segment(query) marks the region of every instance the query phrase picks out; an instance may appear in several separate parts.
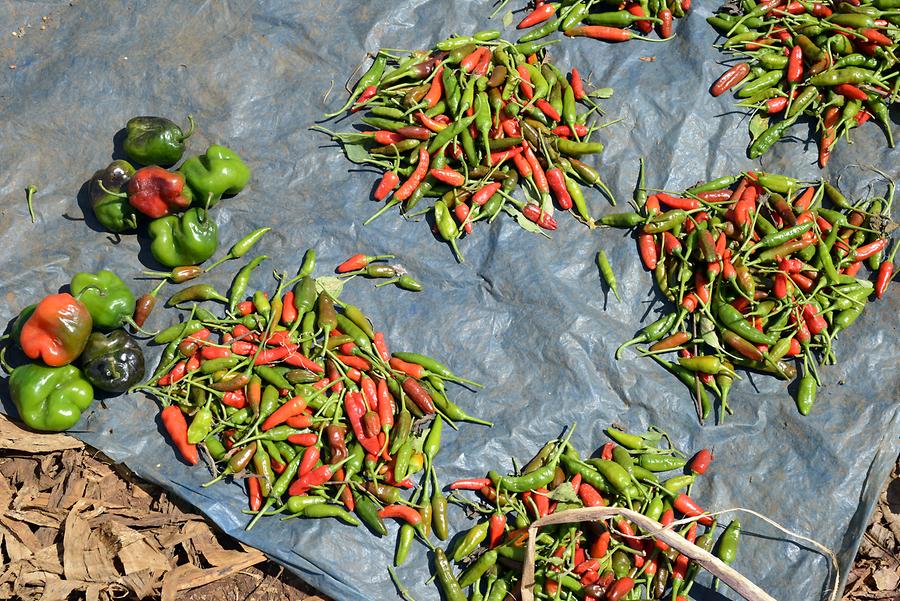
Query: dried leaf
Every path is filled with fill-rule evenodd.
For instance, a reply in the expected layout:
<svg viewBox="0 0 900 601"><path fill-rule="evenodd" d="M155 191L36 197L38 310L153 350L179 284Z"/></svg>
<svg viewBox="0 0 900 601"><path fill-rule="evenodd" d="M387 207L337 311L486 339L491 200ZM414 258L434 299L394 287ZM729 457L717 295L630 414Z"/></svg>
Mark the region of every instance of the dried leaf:
<svg viewBox="0 0 900 601"><path fill-rule="evenodd" d="M512 23L514 19L514 16L512 11L511 10L504 14L504 15L502 19L502 23L504 27L509 27Z"/></svg>
<svg viewBox="0 0 900 601"><path fill-rule="evenodd" d="M755 113L751 119L749 125L749 130L751 137L751 143L756 140L759 136L767 130L769 126L769 118L760 113Z"/></svg>
<svg viewBox="0 0 900 601"><path fill-rule="evenodd" d="M344 286L345 280L334 276L323 276L315 280L317 292L327 292L333 299L337 299L342 292Z"/></svg>

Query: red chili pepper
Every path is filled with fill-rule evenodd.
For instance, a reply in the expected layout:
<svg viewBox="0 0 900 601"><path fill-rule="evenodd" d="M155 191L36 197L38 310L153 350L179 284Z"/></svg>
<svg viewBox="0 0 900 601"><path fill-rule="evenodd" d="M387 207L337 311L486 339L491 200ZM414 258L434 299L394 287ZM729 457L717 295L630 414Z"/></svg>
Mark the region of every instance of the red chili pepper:
<svg viewBox="0 0 900 601"><path fill-rule="evenodd" d="M706 526L712 525L713 521L712 517L702 515L706 512L688 496L682 493L677 496L673 503L674 509L688 517L694 517L703 516L698 519L698 522Z"/></svg>
<svg viewBox="0 0 900 601"><path fill-rule="evenodd" d="M390 366L395 370L403 373L413 378L419 379L425 376L425 368L420 365L403 361L393 356L389 361Z"/></svg>
<svg viewBox="0 0 900 601"><path fill-rule="evenodd" d="M572 199L566 187L565 177L561 169L555 167L546 171L546 177L549 185L561 209L566 210L570 209L573 203Z"/></svg>
<svg viewBox="0 0 900 601"><path fill-rule="evenodd" d="M738 63L726 71L714 84L711 89L712 96L719 96L733 87L745 79L750 71L749 63Z"/></svg>
<svg viewBox="0 0 900 601"><path fill-rule="evenodd" d="M462 186L466 183L466 179L464 175L450 168L433 169L430 170L431 176L440 181L454 187Z"/></svg>
<svg viewBox="0 0 900 601"><path fill-rule="evenodd" d="M548 213L542 210L538 204L534 203L528 203L523 207L522 212L526 218L540 226L541 228L549 230L556 230L558 225L555 219Z"/></svg>
<svg viewBox="0 0 900 601"><path fill-rule="evenodd" d="M350 110L352 112L356 112L361 110L362 106L374 97L377 93L377 86L371 85L365 88L361 94Z"/></svg>
<svg viewBox="0 0 900 601"><path fill-rule="evenodd" d="M551 130L552 134L562 137L570 137L573 135L572 128L568 125L559 125ZM587 126L580 124L575 124L574 129L574 134L580 137L586 136L588 134L589 130Z"/></svg>
<svg viewBox="0 0 900 601"><path fill-rule="evenodd" d="M667 8L659 10L658 17L661 21L659 28L659 33L660 37L665 38L673 37L673 13Z"/></svg>
<svg viewBox="0 0 900 601"><path fill-rule="evenodd" d="M489 520L488 541L489 550L497 546L505 532L505 528L507 520L505 514L497 513L493 513Z"/></svg>
<svg viewBox="0 0 900 601"><path fill-rule="evenodd" d="M624 42L636 38L641 40L641 37L629 30L615 27L583 25L575 27L564 31L565 35L571 37L586 37L611 42Z"/></svg>
<svg viewBox="0 0 900 601"><path fill-rule="evenodd" d="M573 67L570 73L570 84L572 87L575 98L578 101L583 100L587 95L585 91L583 81L577 68Z"/></svg>
<svg viewBox="0 0 900 601"><path fill-rule="evenodd" d="M789 101L787 97L774 97L776 98L771 98L766 101L766 110L768 114L775 114L779 113L784 110L787 106Z"/></svg>
<svg viewBox="0 0 900 601"><path fill-rule="evenodd" d="M601 449L601 459L609 461L613 459L613 452L617 445L613 442L605 443Z"/></svg>
<svg viewBox="0 0 900 601"><path fill-rule="evenodd" d="M530 13L517 25L517 29L523 29L528 28L545 21L552 17L557 7L552 3L546 3L536 7L531 13Z"/></svg>
<svg viewBox="0 0 900 601"><path fill-rule="evenodd" d="M403 390L424 413L431 414L436 412L432 397L428 393L415 378L408 377L404 379L401 384Z"/></svg>
<svg viewBox="0 0 900 601"><path fill-rule="evenodd" d="M308 447L316 445L318 441L318 436L314 433L303 433L299 434L295 434L288 437L287 441L293 444Z"/></svg>
<svg viewBox="0 0 900 601"><path fill-rule="evenodd" d="M163 409L160 415L161 421L169 436L184 460L191 465L196 465L199 460L199 456L196 445L191 444L187 442L187 424L184 415L181 410L177 405L169 405Z"/></svg>
<svg viewBox="0 0 900 601"><path fill-rule="evenodd" d="M413 526L420 524L422 520L421 515L416 509L410 506L401 504L394 504L386 506L377 513L382 519L391 518L396 518L401 519Z"/></svg>
<svg viewBox="0 0 900 601"><path fill-rule="evenodd" d="M258 354L254 360L254 365L268 365L268 364L280 362L297 349L297 345L290 345L265 349Z"/></svg>
<svg viewBox="0 0 900 601"><path fill-rule="evenodd" d="M609 531L603 531L597 538L591 546L589 552L590 556L595 559L603 559L606 555L610 544L611 536Z"/></svg>
<svg viewBox="0 0 900 601"><path fill-rule="evenodd" d="M449 485L449 490L480 490L485 487L492 487L492 481L488 478L468 478L466 479L461 479L454 482Z"/></svg>
<svg viewBox="0 0 900 601"><path fill-rule="evenodd" d="M645 210L648 215L652 216L657 214L661 212L661 210L657 196L654 194L649 196L645 205Z"/></svg>
<svg viewBox="0 0 900 601"><path fill-rule="evenodd" d="M864 91L852 84L840 84L833 87L836 93L848 98L865 101L868 100L868 96Z"/></svg>
<svg viewBox="0 0 900 601"><path fill-rule="evenodd" d="M786 78L789 83L795 83L801 81L803 77L803 51L801 45L795 45L790 51Z"/></svg>
<svg viewBox="0 0 900 601"><path fill-rule="evenodd" d="M371 364L365 358L349 355L336 355L337 360L347 366L362 371L369 371L371 368Z"/></svg>
<svg viewBox="0 0 900 601"><path fill-rule="evenodd" d="M673 254L676 252L681 250L682 246L681 242L673 235L667 231L663 233L663 242L662 246L664 251L668 254Z"/></svg>
<svg viewBox="0 0 900 601"><path fill-rule="evenodd" d="M442 74L444 69L444 65L442 65L434 72L429 90L423 98L423 101L426 102L429 109L434 107L440 99L443 94Z"/></svg>
<svg viewBox="0 0 900 601"><path fill-rule="evenodd" d="M372 343L382 360L386 362L390 361L390 354L388 350L384 336L383 332L375 332L375 334Z"/></svg>
<svg viewBox="0 0 900 601"><path fill-rule="evenodd" d="M827 328L827 323L824 318L812 304L807 303L803 305L802 310L804 320L812 335L817 335L825 329Z"/></svg>
<svg viewBox="0 0 900 601"><path fill-rule="evenodd" d="M688 468L693 472L701 475L705 473L713 459L710 449L704 448L697 452L688 465Z"/></svg>
<svg viewBox="0 0 900 601"><path fill-rule="evenodd" d="M601 507L607 504L597 489L585 482L582 482L577 490L579 496L586 507Z"/></svg>
<svg viewBox="0 0 900 601"><path fill-rule="evenodd" d="M882 251L886 248L888 240L886 238L882 238L857 248L854 254L856 261L862 261Z"/></svg>
<svg viewBox="0 0 900 601"><path fill-rule="evenodd" d="M386 171L380 180L373 195L376 200L381 201L385 200L388 196L399 184L399 177L394 171Z"/></svg>
<svg viewBox="0 0 900 601"><path fill-rule="evenodd" d="M699 201L692 198L681 198L673 197L667 194L661 193L656 194L658 200L662 203L674 209L680 209L690 211L699 208Z"/></svg>
<svg viewBox="0 0 900 601"><path fill-rule="evenodd" d="M675 518L673 509L667 509L662 515L660 519L660 524L664 527L670 526L674 522ZM655 539L655 545L658 550L664 552L669 549L669 545L660 539Z"/></svg>
<svg viewBox="0 0 900 601"><path fill-rule="evenodd" d="M481 206L487 203L487 202L496 192L500 190L502 186L502 182L494 182L485 185L472 196L472 203Z"/></svg>
<svg viewBox="0 0 900 601"><path fill-rule="evenodd" d="M656 268L658 261L657 247L654 238L652 234L642 234L637 237L639 253L643 264L645 268L652 271Z"/></svg>
<svg viewBox="0 0 900 601"><path fill-rule="evenodd" d="M307 405L306 400L299 396L295 396L286 402L268 416L261 426L261 431L266 431L285 422L289 418L302 413L306 409Z"/></svg>
<svg viewBox="0 0 900 601"><path fill-rule="evenodd" d="M548 117L554 121L561 121L561 116L558 111L552 107L548 101L544 99L540 99L535 102L535 106Z"/></svg>
<svg viewBox="0 0 900 601"><path fill-rule="evenodd" d="M246 406L246 398L243 391L239 390L235 391L230 391L224 392L222 399L222 403L237 409L241 409Z"/></svg>
<svg viewBox="0 0 900 601"><path fill-rule="evenodd" d="M516 168L520 176L524 178L530 178L532 175L532 170L530 165L523 155L522 157L521 153L512 156Z"/></svg>
<svg viewBox="0 0 900 601"><path fill-rule="evenodd" d="M256 476L247 478L248 498L250 510L255 512L260 510L262 503L262 497L261 490L258 478Z"/></svg>
<svg viewBox="0 0 900 601"><path fill-rule="evenodd" d="M301 429L309 428L312 424L312 420L308 412L306 412L288 418L284 423L292 428Z"/></svg>
<svg viewBox="0 0 900 601"><path fill-rule="evenodd" d="M312 371L315 373L324 373L324 367L311 360L298 351L294 344L287 347L283 347L289 349L289 353L283 358L283 362L291 366L298 367Z"/></svg>
<svg viewBox="0 0 900 601"><path fill-rule="evenodd" d="M303 476L311 472L320 458L320 449L316 446L308 446L304 452L297 472L298 476Z"/></svg>
<svg viewBox="0 0 900 601"><path fill-rule="evenodd" d="M421 145L419 149L418 162L413 173L407 180L394 194L394 199L400 201L406 201L418 187L428 173L430 157L425 145Z"/></svg>
<svg viewBox="0 0 900 601"><path fill-rule="evenodd" d="M841 271L843 274L848 275L854 278L862 266L862 259L849 265Z"/></svg>
<svg viewBox="0 0 900 601"><path fill-rule="evenodd" d="M534 93L534 86L531 81L530 74L525 65L517 65L517 71L520 78L519 87L520 91L525 98L525 99L530 101L533 97Z"/></svg>
<svg viewBox="0 0 900 601"><path fill-rule="evenodd" d="M549 193L549 186L543 168L529 145L523 141L522 147L524 156L532 170L533 181L536 188L541 194Z"/></svg>
<svg viewBox="0 0 900 601"><path fill-rule="evenodd" d="M466 233L471 233L474 225L469 221L466 220L470 212L469 206L465 202L461 202L454 207L454 213L459 223L463 225Z"/></svg>
<svg viewBox="0 0 900 601"><path fill-rule="evenodd" d="M644 20L635 21L634 25L644 34L648 34L653 30L653 25L650 21ZM640 5L641 4L633 3L626 6L625 9L631 14L638 17L645 17L646 15ZM667 35L662 37L668 37Z"/></svg>
<svg viewBox="0 0 900 601"><path fill-rule="evenodd" d="M799 273L790 274L791 279L802 291L807 292L811 291L815 285L813 281L809 278Z"/></svg>
<svg viewBox="0 0 900 601"><path fill-rule="evenodd" d="M288 491L289 496L302 495L314 486L321 486L330 480L334 473L333 466L328 463L310 471L293 482Z"/></svg>
<svg viewBox="0 0 900 601"><path fill-rule="evenodd" d="M227 358L232 356L232 353L230 349L226 347L212 346L203 346L200 350L200 357L205 360L221 358Z"/></svg>
<svg viewBox="0 0 900 601"><path fill-rule="evenodd" d="M607 590L605 600L608 601L620 601L625 598L628 593L634 588L634 580L626 576L615 581L611 587Z"/></svg>
<svg viewBox="0 0 900 601"><path fill-rule="evenodd" d="M255 353L258 347L251 343L244 341L240 340L236 340L231 343L231 352L237 355L244 356L251 355Z"/></svg>
<svg viewBox="0 0 900 601"><path fill-rule="evenodd" d="M699 300L695 293L690 293L684 296L681 303L681 307L688 311L689 313L693 313L696 309L698 305Z"/></svg>
<svg viewBox="0 0 900 601"><path fill-rule="evenodd" d="M859 33L866 37L871 43L882 46L889 46L893 44L893 41L887 36L875 29L869 28L859 30Z"/></svg>

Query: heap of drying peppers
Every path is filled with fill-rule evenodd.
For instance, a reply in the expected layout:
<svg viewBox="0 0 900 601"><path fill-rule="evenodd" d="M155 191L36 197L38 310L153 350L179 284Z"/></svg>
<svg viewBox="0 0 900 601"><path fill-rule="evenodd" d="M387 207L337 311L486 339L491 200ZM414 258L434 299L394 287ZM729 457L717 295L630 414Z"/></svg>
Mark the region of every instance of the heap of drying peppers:
<svg viewBox="0 0 900 601"><path fill-rule="evenodd" d="M621 42L635 39L647 41L663 41L673 38L673 19L683 17L690 10L691 0L645 0L622 2L600 2L596 0L564 0L560 2L547 2L543 0L536 0L528 4L531 8L528 13L517 25L518 30L539 26L519 38L518 43L536 42L559 30L569 37L586 37L611 42ZM491 17L498 15L510 0L501 0ZM662 40L651 39L644 36L653 32L654 27ZM638 35L631 27L645 35Z"/></svg>
<svg viewBox="0 0 900 601"><path fill-rule="evenodd" d="M372 129L357 133L337 133L315 126L342 144L348 160L373 165L386 171L373 191L374 200L386 203L366 223L399 204L406 216L432 214L439 236L451 245L458 259L462 260L456 240L471 232L479 221L493 221L501 211L510 214L522 227L534 232L557 229L554 209L573 210L575 217L589 226L594 226L581 186L597 186L613 201L597 170L580 160L586 155L600 153L604 145L589 139L599 127L586 121L600 110L586 90L576 68L566 75L545 57L539 60L542 44L534 42L514 44L498 39L499 31L486 31L463 37L452 37L438 43L432 52L416 52L401 58L382 49L356 84L345 106L327 117L366 110L362 123ZM594 97L609 97L610 89L593 91ZM517 187L524 191L525 201L512 196ZM576 112L579 101L591 108L583 113ZM430 199L428 208L418 208L423 198Z"/></svg>
<svg viewBox="0 0 900 601"><path fill-rule="evenodd" d="M741 525L735 520L716 538L716 523L689 495L696 477L706 472L713 458L708 449L703 449L690 459L669 444L661 446L668 437L657 429L640 436L609 427L607 432L613 441L603 445L598 458L582 458L566 438L548 442L532 460L514 474L503 476L492 470L484 478L461 479L451 484L450 489L477 491L482 500L476 503L454 492L450 500L463 506L479 523L457 538L450 551L435 550L436 577L448 601L471 599L501 600L517 596L530 523L539 518L569 509L609 506L633 509L681 534L684 538L730 564L736 557ZM596 522L546 526L540 529L536 541L534 598L539 599L578 599L589 601L636 599L685 599L699 573L699 566L658 539L640 537L645 533L622 517ZM458 576L454 574L451 559L464 567ZM679 471L663 480L662 472ZM675 521L689 518L680 528ZM462 591L472 586L470 597ZM698 524L706 528L700 535Z"/></svg>
<svg viewBox="0 0 900 601"><path fill-rule="evenodd" d="M144 222L151 241L150 250L156 261L167 267L201 264L214 254L218 245L217 224L207 213L222 197L236 194L243 190L250 178L250 170L237 154L225 146L211 144L204 154L188 158L175 170L166 169L180 162L185 150L185 142L193 133L195 121L189 116L190 127L187 132L170 120L162 117L139 116L128 120L125 129L126 136L122 148L127 158L116 160L94 174L88 183L91 207L95 217L102 226L115 235L134 231Z"/></svg>
<svg viewBox="0 0 900 601"><path fill-rule="evenodd" d="M874 118L882 127L889 146L894 147L888 108L893 104L900 81L895 52L897 48L900 3L895 0L869 0L806 2L783 0L731 2L707 20L727 38L722 48L738 56L738 61L710 89L714 97L738 86L739 105L752 109L754 116L750 123L752 141L748 150L750 158L760 157L779 141L802 115L810 116L818 133L820 167L825 167L838 140L845 136L849 142L851 130Z"/></svg>
<svg viewBox="0 0 900 601"><path fill-rule="evenodd" d="M640 343L651 344L642 352L669 370L692 391L701 422L709 416L712 406L709 390L721 399L720 422L730 410L727 399L739 366L788 380L797 376L796 362L803 366L795 400L803 416L810 412L820 380L814 363L835 363L833 341L859 317L871 296L881 299L892 277L897 246L885 257L890 232L896 227L890 219L894 188L889 179L887 197L866 199L853 204L835 187L827 182L808 185L783 175L750 172L699 184L676 196L661 192L648 196L641 181L634 194L638 212L604 215L601 225L636 229L638 250L645 269L652 271L659 290L672 304L667 313L616 350L617 359L625 347ZM876 282L856 276L866 261ZM677 352L677 360L668 361L660 355Z"/></svg>
<svg viewBox="0 0 900 601"><path fill-rule="evenodd" d="M144 378L144 355L138 344L123 328L132 322L136 299L127 284L108 269L96 273L78 272L72 279L67 291L48 295L39 302L23 309L12 325L10 339L27 361L13 369L6 359L7 346L0 353L0 363L9 376L10 395L22 422L32 429L42 431L62 431L73 427L93 402L95 388L110 393L121 393Z"/></svg>
<svg viewBox="0 0 900 601"><path fill-rule="evenodd" d="M276 272L277 289L270 295L260 290L246 298L249 276L265 257L255 257L238 273L227 296L206 289L202 294L185 294L169 303L186 309L183 300L217 300L228 305L224 318L194 304L188 319L159 332L154 341L166 345L157 370L145 384L135 387L158 399L163 406L161 420L179 454L188 464L197 464L203 450L215 475L208 485L227 477L245 484L252 518L247 529L263 516L334 518L354 526L364 523L375 535L386 535L385 519L394 518L404 522L399 536L408 544L432 517L431 504L422 502L434 491L432 462L439 449L443 427L461 421L489 424L472 417L448 398L446 382L476 386L434 359L414 353L389 352L384 334L375 330L360 308L338 300L343 281L333 277L314 279L315 253L309 250L295 278ZM438 507L432 519L447 520ZM414 485L415 474L421 474L421 485Z"/></svg>

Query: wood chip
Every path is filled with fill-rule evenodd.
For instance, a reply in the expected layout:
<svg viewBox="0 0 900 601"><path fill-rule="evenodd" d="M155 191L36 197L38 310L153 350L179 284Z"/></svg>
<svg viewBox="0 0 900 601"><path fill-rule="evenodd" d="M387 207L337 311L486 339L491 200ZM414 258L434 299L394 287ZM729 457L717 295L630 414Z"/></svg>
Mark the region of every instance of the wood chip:
<svg viewBox="0 0 900 601"><path fill-rule="evenodd" d="M83 443L77 439L63 434L44 434L32 432L23 428L0 413L0 450L6 450L30 453L47 453L55 451L70 449L80 449L84 447Z"/></svg>

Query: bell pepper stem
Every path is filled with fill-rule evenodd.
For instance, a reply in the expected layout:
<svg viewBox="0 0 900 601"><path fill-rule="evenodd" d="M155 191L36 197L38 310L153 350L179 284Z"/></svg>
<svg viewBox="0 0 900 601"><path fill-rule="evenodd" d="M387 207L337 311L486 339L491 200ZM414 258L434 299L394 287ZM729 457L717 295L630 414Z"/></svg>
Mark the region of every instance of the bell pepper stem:
<svg viewBox="0 0 900 601"><path fill-rule="evenodd" d="M123 192L114 192L107 189L104 185L102 179L98 179L96 182L99 188L105 193L109 195L114 196L118 198L127 198L128 194Z"/></svg>
<svg viewBox="0 0 900 601"><path fill-rule="evenodd" d="M37 187L32 184L27 186L25 190L26 194L26 202L32 223L36 223L36 219L33 207L33 196L37 191Z"/></svg>
<svg viewBox="0 0 900 601"><path fill-rule="evenodd" d="M181 140L183 141L191 137L195 130L195 122L192 115L188 114L187 118L189 122L189 128L187 133L183 134Z"/></svg>

